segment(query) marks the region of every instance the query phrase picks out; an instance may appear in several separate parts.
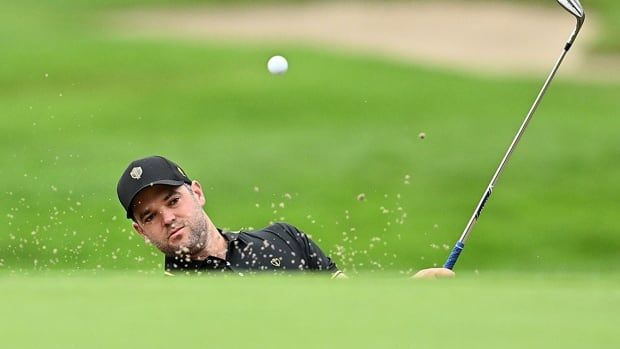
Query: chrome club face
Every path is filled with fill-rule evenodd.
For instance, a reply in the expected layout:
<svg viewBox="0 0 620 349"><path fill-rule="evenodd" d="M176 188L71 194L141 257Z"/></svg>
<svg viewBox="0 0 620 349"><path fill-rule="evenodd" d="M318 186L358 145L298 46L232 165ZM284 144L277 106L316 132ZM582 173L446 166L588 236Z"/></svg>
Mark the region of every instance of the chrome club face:
<svg viewBox="0 0 620 349"><path fill-rule="evenodd" d="M580 18L582 23L585 17L585 14L582 6L578 0L557 0L564 8L576 17L578 17L577 18L579 22Z"/></svg>

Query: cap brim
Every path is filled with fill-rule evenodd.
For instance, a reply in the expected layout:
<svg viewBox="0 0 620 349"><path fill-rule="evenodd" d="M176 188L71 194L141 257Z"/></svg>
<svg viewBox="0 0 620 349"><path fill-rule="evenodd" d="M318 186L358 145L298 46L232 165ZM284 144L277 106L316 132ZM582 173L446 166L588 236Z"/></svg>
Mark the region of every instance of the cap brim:
<svg viewBox="0 0 620 349"><path fill-rule="evenodd" d="M133 219L133 211L132 209L133 201L138 194L143 190L146 188L151 187L155 185L163 185L176 186L180 186L186 183L187 182L175 180L169 180L165 179L167 180L160 180L152 182L141 187L135 192L130 201L129 205L126 209L128 219Z"/></svg>

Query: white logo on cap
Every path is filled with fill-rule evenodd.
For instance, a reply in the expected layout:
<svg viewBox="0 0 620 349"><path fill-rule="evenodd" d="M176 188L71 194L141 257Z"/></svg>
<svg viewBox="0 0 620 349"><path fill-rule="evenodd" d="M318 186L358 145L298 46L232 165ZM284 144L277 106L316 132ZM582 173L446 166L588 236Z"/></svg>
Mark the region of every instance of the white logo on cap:
<svg viewBox="0 0 620 349"><path fill-rule="evenodd" d="M143 173L143 171L141 167L135 167L131 170L130 175L133 179L139 180L141 177Z"/></svg>
<svg viewBox="0 0 620 349"><path fill-rule="evenodd" d="M187 177L180 167L177 167L177 170L185 177Z"/></svg>

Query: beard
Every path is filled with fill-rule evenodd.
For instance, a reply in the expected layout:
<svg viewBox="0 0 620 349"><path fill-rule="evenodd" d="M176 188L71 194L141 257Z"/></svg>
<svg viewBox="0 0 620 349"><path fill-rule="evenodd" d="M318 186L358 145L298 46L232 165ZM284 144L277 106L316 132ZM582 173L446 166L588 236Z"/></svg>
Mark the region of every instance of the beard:
<svg viewBox="0 0 620 349"><path fill-rule="evenodd" d="M189 218L175 222L170 228L173 230L179 227L184 227L187 231L188 236L185 241L178 245L171 245L168 238L162 241L152 242L160 251L167 255L181 257L181 259L189 261L190 256L194 255L202 250L207 246L208 240L208 228L207 221L200 205L197 205Z"/></svg>

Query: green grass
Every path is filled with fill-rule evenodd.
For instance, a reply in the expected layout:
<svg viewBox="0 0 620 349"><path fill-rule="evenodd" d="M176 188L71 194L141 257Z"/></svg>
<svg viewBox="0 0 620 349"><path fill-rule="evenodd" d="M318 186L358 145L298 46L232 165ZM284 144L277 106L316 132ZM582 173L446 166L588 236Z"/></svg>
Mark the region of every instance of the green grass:
<svg viewBox="0 0 620 349"><path fill-rule="evenodd" d="M617 344L617 327L620 298L618 274L604 275L563 274L559 275L462 275L455 280L420 282L396 276L370 277L340 281L306 277L257 277L243 278L233 277L171 278L155 276L100 274L12 276L1 276L3 296L0 302L2 312L3 344L8 347L31 348L128 348L132 347L165 348L185 346L256 348L444 348L611 348Z"/></svg>
<svg viewBox="0 0 620 349"><path fill-rule="evenodd" d="M272 220L286 220L313 235L345 270L411 270L442 263L448 253L443 246L453 245L542 83L542 79L488 78L393 63L370 57L356 57L293 46L270 45L240 46L212 42L130 41L105 37L96 23L96 13L66 3L56 6L4 4L0 26L4 62L0 67L0 176L5 179L0 202L0 268L21 272L33 269L159 270L162 258L133 234L116 199L115 187L119 174L133 158L162 153L182 164L189 175L203 182L208 199L206 210L219 226L234 229L265 226ZM458 266L464 270L613 270L620 243L617 234L618 155L617 138L620 85L575 83L559 74L492 197ZM291 70L284 78L267 75L264 63L275 51L284 53L291 61ZM359 193L367 194L365 203L354 200ZM428 137L422 141L416 135L425 131Z"/></svg>

